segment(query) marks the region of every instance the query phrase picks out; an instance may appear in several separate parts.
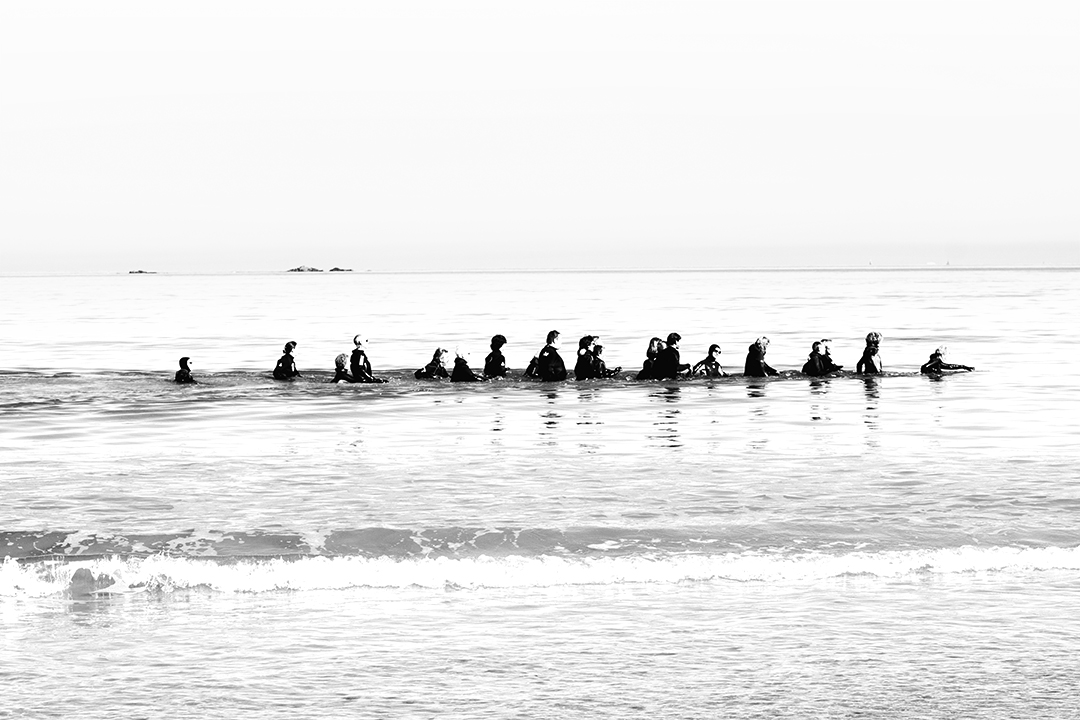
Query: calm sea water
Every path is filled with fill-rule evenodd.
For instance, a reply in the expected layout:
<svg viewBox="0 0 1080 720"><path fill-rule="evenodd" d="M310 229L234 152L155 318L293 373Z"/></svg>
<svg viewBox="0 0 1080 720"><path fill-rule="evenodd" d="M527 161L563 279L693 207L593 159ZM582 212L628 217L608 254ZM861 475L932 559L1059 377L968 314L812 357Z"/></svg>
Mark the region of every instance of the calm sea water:
<svg viewBox="0 0 1080 720"><path fill-rule="evenodd" d="M0 558L0 717L190 717L837 718L1075 717L1080 715L1080 619L1080 424L1073 352L1080 270L795 271L791 272L157 275L5 277L0 285ZM615 380L547 384L517 379L465 386L412 379L438 345L459 351L481 368L491 334L505 334L508 364L523 369L551 329L560 329L569 363L579 335L601 335L608 364L625 368ZM649 337L680 332L684 359L694 362L718 342L732 378L635 382ZM835 360L852 370L869 330L883 333L884 377L809 379L797 374L814 339L831 338ZM334 358L358 332L384 385L330 385ZM760 381L740 376L746 346L761 334L772 338L768 359L783 376ZM918 367L939 344L977 371L934 379L919 375ZM278 384L268 375L286 340L295 340L302 380ZM179 356L190 355L199 386L178 387L171 380Z"/></svg>

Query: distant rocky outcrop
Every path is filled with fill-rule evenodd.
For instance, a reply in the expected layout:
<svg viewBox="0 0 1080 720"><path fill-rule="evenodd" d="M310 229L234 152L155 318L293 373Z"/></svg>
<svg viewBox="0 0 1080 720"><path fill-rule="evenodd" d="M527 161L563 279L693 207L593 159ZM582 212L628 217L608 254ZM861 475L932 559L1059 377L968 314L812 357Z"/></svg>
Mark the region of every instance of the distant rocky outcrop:
<svg viewBox="0 0 1080 720"><path fill-rule="evenodd" d="M323 270L309 266L303 265L296 267L288 270L288 272L323 272Z"/></svg>
<svg viewBox="0 0 1080 720"><path fill-rule="evenodd" d="M352 272L352 269L349 269L337 267L332 267L329 272Z"/></svg>
<svg viewBox="0 0 1080 720"><path fill-rule="evenodd" d="M157 273L153 271L139 270L132 270L128 272L130 273L128 274L155 274Z"/></svg>

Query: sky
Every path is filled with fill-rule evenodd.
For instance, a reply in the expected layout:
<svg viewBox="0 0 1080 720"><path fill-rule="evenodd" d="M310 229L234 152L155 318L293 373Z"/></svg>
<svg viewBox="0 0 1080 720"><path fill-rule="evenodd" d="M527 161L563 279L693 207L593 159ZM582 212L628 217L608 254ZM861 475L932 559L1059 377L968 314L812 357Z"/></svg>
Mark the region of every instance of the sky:
<svg viewBox="0 0 1080 720"><path fill-rule="evenodd" d="M0 3L0 272L215 272L281 270L301 265L369 270L439 270L795 267L799 266L1080 265L1080 2L933 1L783 2L345 2L103 2Z"/></svg>

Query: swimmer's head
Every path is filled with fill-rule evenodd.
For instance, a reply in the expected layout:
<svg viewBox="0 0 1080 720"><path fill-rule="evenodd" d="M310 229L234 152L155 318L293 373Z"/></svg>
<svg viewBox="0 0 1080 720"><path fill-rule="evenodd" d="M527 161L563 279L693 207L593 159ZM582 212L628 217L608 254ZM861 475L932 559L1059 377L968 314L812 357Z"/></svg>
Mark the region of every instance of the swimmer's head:
<svg viewBox="0 0 1080 720"><path fill-rule="evenodd" d="M348 360L348 356L342 352L341 354L337 355L335 359L335 365L338 370L343 370L345 367Z"/></svg>
<svg viewBox="0 0 1080 720"><path fill-rule="evenodd" d="M819 352L823 344L819 341L815 341L812 346L812 351L815 352Z"/></svg>
<svg viewBox="0 0 1080 720"><path fill-rule="evenodd" d="M662 343L661 339L657 337L654 337L650 339L647 355L653 356L660 351Z"/></svg>
<svg viewBox="0 0 1080 720"><path fill-rule="evenodd" d="M187 355L179 359L179 367L182 369L189 369L189 365L190 359Z"/></svg>
<svg viewBox="0 0 1080 720"><path fill-rule="evenodd" d="M596 345L593 349L594 354L597 356L601 355L603 350L603 346L601 345Z"/></svg>
<svg viewBox="0 0 1080 720"><path fill-rule="evenodd" d="M548 345L552 345L556 343L560 335L559 331L553 330L547 334L546 338L546 342Z"/></svg>
<svg viewBox="0 0 1080 720"><path fill-rule="evenodd" d="M681 339L681 335L675 332L671 332L667 337L667 345L670 346L676 345Z"/></svg>
<svg viewBox="0 0 1080 720"><path fill-rule="evenodd" d="M363 340L360 334L358 334L354 336L353 340L354 346L360 347L363 343Z"/></svg>
<svg viewBox="0 0 1080 720"><path fill-rule="evenodd" d="M770 340L765 336L763 336L758 338L755 342L756 345L764 351L768 346L770 344Z"/></svg>
<svg viewBox="0 0 1080 720"><path fill-rule="evenodd" d="M721 347L717 344L711 344L708 350L709 355L717 354L717 355L721 354Z"/></svg>
<svg viewBox="0 0 1080 720"><path fill-rule="evenodd" d="M596 338L591 335L587 335L580 338L579 343L579 349L585 349L594 343Z"/></svg>
<svg viewBox="0 0 1080 720"><path fill-rule="evenodd" d="M501 334L495 334L491 339L491 348L495 350L499 349L507 343L507 339Z"/></svg>
<svg viewBox="0 0 1080 720"><path fill-rule="evenodd" d="M432 362L442 362L445 355L449 352L445 349L440 347L435 350L432 357Z"/></svg>
<svg viewBox="0 0 1080 720"><path fill-rule="evenodd" d="M879 344L882 338L881 334L877 332L870 332L866 337L866 341L868 345L875 344Z"/></svg>
<svg viewBox="0 0 1080 720"><path fill-rule="evenodd" d="M947 346L939 346L934 352L931 357L939 357L944 358L947 352Z"/></svg>
<svg viewBox="0 0 1080 720"><path fill-rule="evenodd" d="M284 353L289 354L298 344L294 341L288 341L284 346Z"/></svg>

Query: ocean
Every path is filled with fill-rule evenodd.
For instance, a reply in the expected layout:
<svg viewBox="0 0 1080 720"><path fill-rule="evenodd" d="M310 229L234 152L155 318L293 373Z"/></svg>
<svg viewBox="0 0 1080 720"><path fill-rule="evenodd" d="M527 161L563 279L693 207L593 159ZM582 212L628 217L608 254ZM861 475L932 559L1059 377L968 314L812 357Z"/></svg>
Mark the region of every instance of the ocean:
<svg viewBox="0 0 1080 720"><path fill-rule="evenodd" d="M0 718L1066 718L1080 717L1080 418L1073 350L1080 271L1069 269L941 269L635 272L137 274L5 276L0 292ZM562 353L571 369L578 336L599 335L613 379L546 383L518 377L553 328L562 332ZM650 337L680 332L683 362L697 362L717 342L728 378L636 381ZM462 355L479 371L495 333L506 335L511 378L467 385L413 379L438 346ZM334 360L358 333L384 385L331 384ZM809 379L799 372L813 342L824 337L844 372ZM768 362L782 373L766 380L741 375L747 345L769 336ZM868 332L882 333L883 376L852 373ZM918 368L941 345L974 372L925 377ZM303 378L279 383L269 373L289 340ZM197 386L172 383L179 357L190 356Z"/></svg>

